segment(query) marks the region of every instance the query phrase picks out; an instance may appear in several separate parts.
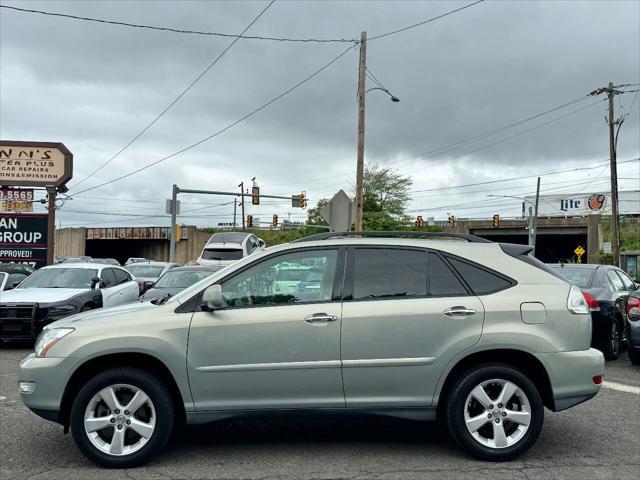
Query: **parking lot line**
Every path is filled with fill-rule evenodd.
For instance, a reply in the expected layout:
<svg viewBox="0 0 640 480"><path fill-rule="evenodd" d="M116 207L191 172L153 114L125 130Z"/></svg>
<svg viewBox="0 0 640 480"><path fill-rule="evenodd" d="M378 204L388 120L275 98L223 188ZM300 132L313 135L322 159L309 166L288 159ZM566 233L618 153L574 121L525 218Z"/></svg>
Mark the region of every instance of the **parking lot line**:
<svg viewBox="0 0 640 480"><path fill-rule="evenodd" d="M634 386L613 382L603 381L603 387L624 392L628 393L632 393L640 395L640 387Z"/></svg>

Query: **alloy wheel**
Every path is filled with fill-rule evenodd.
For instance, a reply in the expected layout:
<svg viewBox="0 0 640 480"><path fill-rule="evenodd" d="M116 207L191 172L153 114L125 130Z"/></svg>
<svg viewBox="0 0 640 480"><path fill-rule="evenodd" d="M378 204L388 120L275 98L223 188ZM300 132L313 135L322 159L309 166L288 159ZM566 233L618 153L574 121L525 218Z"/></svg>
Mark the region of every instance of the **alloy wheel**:
<svg viewBox="0 0 640 480"><path fill-rule="evenodd" d="M107 454L117 456L129 455L141 449L149 440L155 431L156 421L156 412L153 403L147 394L139 388L128 384L115 384L102 389L93 396L87 405L84 416L84 429L91 443L99 450Z"/></svg>
<svg viewBox="0 0 640 480"><path fill-rule="evenodd" d="M615 356L619 355L620 351L620 335L617 322L613 320L610 337L611 346L611 350L614 355Z"/></svg>
<svg viewBox="0 0 640 480"><path fill-rule="evenodd" d="M468 396L465 403L464 420L468 431L475 440L484 446L495 449L500 449L510 447L521 441L527 431L532 420L531 407L529 400L521 388L511 381L500 379L492 379L483 382L475 387Z"/></svg>

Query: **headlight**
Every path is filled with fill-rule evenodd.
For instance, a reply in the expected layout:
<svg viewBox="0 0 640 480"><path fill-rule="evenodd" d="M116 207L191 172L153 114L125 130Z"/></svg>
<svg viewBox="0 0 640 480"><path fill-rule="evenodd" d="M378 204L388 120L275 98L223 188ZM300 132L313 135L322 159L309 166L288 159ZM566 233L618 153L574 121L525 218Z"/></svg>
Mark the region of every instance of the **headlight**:
<svg viewBox="0 0 640 480"><path fill-rule="evenodd" d="M54 329L44 330L39 337L34 348L36 357L45 357L49 349L68 334L72 333L76 329L72 328L52 328Z"/></svg>
<svg viewBox="0 0 640 480"><path fill-rule="evenodd" d="M76 307L72 305L61 305L59 306L53 306L48 309L48 314L49 316L53 316L68 315L72 313L76 310Z"/></svg>

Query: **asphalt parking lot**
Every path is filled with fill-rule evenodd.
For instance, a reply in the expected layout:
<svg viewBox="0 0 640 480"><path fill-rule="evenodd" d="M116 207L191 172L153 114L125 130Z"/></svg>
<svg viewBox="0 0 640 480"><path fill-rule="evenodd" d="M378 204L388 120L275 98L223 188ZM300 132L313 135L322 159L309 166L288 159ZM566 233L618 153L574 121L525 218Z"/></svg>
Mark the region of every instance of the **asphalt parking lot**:
<svg viewBox="0 0 640 480"><path fill-rule="evenodd" d="M243 479L471 479L490 478L494 480L518 478L571 479L640 479L640 367L631 366L625 352L618 361L608 362L605 387L593 400L561 413L546 412L543 432L537 443L524 457L508 463L494 464L475 461L462 454L438 424L373 418L296 419L276 418L265 420L230 420L200 428L188 428L176 435L165 451L144 467L117 473L95 467L78 452L70 435L63 435L61 426L41 420L23 406L16 388L18 362L31 351L24 346L2 345L0 349L0 479L112 479L116 476L137 479L203 479L208 478Z"/></svg>

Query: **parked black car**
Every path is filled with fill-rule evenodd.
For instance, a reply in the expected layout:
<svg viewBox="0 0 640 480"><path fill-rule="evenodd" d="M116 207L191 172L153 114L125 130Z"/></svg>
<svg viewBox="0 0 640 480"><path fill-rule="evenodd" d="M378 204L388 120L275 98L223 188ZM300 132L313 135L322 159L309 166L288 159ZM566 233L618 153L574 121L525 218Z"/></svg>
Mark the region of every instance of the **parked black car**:
<svg viewBox="0 0 640 480"><path fill-rule="evenodd" d="M637 290L631 294L628 299L627 309L628 319L627 332L628 352L631 362L636 365L640 365L640 290Z"/></svg>
<svg viewBox="0 0 640 480"><path fill-rule="evenodd" d="M637 286L623 270L610 265L580 264L557 264L549 266L573 284L581 288L592 312L592 346L602 351L608 360L613 360L618 358L624 339L624 335L627 330L627 307L629 295L636 290Z"/></svg>

